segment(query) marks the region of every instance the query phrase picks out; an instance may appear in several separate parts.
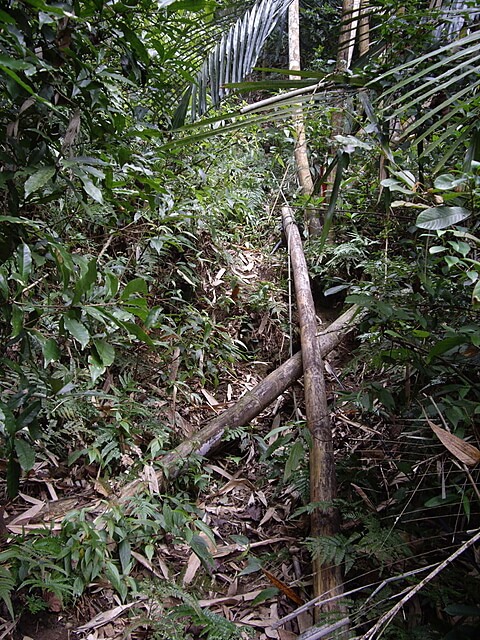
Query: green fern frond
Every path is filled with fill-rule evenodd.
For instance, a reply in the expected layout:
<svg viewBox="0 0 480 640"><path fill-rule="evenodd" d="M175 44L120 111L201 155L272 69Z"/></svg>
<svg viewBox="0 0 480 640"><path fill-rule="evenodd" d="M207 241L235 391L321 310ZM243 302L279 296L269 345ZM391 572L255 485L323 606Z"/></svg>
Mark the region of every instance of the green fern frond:
<svg viewBox="0 0 480 640"><path fill-rule="evenodd" d="M0 566L0 598L3 600L12 619L13 620L15 618L14 613L13 606L11 598L11 594L14 590L16 585L14 576L11 573L7 567Z"/></svg>

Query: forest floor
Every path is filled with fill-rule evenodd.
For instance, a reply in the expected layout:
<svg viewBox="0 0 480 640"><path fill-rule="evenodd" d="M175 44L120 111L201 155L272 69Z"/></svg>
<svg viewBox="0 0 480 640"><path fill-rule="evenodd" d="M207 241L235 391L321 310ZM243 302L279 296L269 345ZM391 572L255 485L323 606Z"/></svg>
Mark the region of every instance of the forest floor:
<svg viewBox="0 0 480 640"><path fill-rule="evenodd" d="M224 443L201 467L207 478L195 500L215 538L214 542L201 533L215 563L207 572L188 545L171 541L158 543L151 561L136 553L137 565L133 575L139 584L153 578L173 582L195 593L202 608L206 607L241 626L249 627L258 639L274 638L289 640L313 625L312 612L303 613L278 631L271 628L274 622L310 598L311 572L309 554L301 542L308 533L308 517L304 512L295 517L294 512L303 505L308 480L306 474L306 451L302 449L289 469L285 469L281 446L270 460L265 457L265 446L274 449L277 436L296 438L295 432L305 419L302 408L301 381L287 391L236 438ZM109 585L94 582L73 608L65 611L57 597L46 589L43 593L47 611L27 612L14 625L5 622L0 638L50 640L152 637L150 621L156 617L155 597L143 596L124 605ZM69 467L46 450L46 456L23 481L19 497L9 509L9 531L27 534L43 527L59 529L62 518L71 510L86 509L92 519L104 500L111 500L122 487L121 477L107 487L93 465L77 464ZM196 389L206 399L203 405L189 405L163 396L157 402L157 415L175 422L180 441L252 388L288 354L290 338L271 315L275 305L294 304L280 291L283 300L271 300L270 309L251 313L248 341L254 342L262 360L238 363L224 374L216 390ZM286 253L282 250L272 254L240 246L231 248L230 274L208 274L205 287L213 290L223 276L234 277L238 285L232 302L239 307L262 282L274 282L286 268ZM336 448L341 456L341 448L359 446L358 426L348 414L338 409L333 417ZM230 309L231 320L222 318L231 333L245 341L239 314ZM342 345L330 359L332 368L339 372L351 345ZM139 383L138 394L151 397L155 390L147 375ZM329 375L329 399L333 400L338 382ZM377 439L381 434L364 428L364 447L368 439ZM302 468L296 483L287 482L298 466ZM194 639L203 630L186 629ZM174 607L181 602L170 596L169 606Z"/></svg>

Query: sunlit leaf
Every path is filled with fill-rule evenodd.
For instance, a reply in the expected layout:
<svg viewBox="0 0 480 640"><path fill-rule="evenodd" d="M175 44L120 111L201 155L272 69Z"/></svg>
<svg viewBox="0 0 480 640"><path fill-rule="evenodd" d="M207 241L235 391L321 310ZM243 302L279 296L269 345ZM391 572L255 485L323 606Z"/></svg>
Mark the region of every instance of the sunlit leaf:
<svg viewBox="0 0 480 640"><path fill-rule="evenodd" d="M87 178L83 178L82 181L84 190L92 199L101 204L103 203L103 197L102 192L92 181Z"/></svg>
<svg viewBox="0 0 480 640"><path fill-rule="evenodd" d="M56 171L55 167L43 167L37 171L27 179L24 185L25 195L26 198L33 193L41 189L44 185L48 183L51 178L55 175Z"/></svg>
<svg viewBox="0 0 480 640"><path fill-rule="evenodd" d="M94 345L100 360L103 365L107 367L114 363L115 357L115 350L113 346L104 340L94 339L93 341Z"/></svg>
<svg viewBox="0 0 480 640"><path fill-rule="evenodd" d="M19 247L17 251L17 257L18 275L20 276L20 280L25 284L26 284L31 273L32 267L32 259L30 247L26 244L22 243Z"/></svg>
<svg viewBox="0 0 480 640"><path fill-rule="evenodd" d="M75 319L68 316L69 315L64 315L63 320L65 328L72 336L76 340L80 343L83 350L90 340L90 335L86 327L80 322Z"/></svg>
<svg viewBox="0 0 480 640"><path fill-rule="evenodd" d="M425 210L420 213L415 223L418 228L430 230L438 230L447 228L452 225L462 221L469 217L471 214L466 208L454 206L452 207L441 205L443 206L432 207Z"/></svg>
<svg viewBox="0 0 480 640"><path fill-rule="evenodd" d="M457 178L449 174L442 174L435 179L434 185L436 189L443 190L454 190L458 186L466 182L467 178L465 177Z"/></svg>

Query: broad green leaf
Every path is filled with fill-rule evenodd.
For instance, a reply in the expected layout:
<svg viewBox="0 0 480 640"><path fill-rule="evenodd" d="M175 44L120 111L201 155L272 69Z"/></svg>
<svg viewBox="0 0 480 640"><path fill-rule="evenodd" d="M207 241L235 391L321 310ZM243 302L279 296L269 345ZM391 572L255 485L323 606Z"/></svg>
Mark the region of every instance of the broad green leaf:
<svg viewBox="0 0 480 640"><path fill-rule="evenodd" d="M287 481L293 472L297 470L299 465L301 461L305 459L305 450L302 442L298 441L292 445L290 451L289 456L285 466L284 475L284 481Z"/></svg>
<svg viewBox="0 0 480 640"><path fill-rule="evenodd" d="M272 599L277 599L280 590L276 587L267 587L260 592L254 599L251 604L251 606L255 606L262 603Z"/></svg>
<svg viewBox="0 0 480 640"><path fill-rule="evenodd" d="M159 9L169 7L174 11L198 11L202 10L207 7L211 4L210 0L157 0L157 4Z"/></svg>
<svg viewBox="0 0 480 640"><path fill-rule="evenodd" d="M23 243L18 247L17 254L17 261L18 273L20 277L22 282L26 284L31 273L32 267L32 262L31 251L28 245Z"/></svg>
<svg viewBox="0 0 480 640"><path fill-rule="evenodd" d="M454 190L458 186L466 182L467 178L464 176L460 178L456 178L449 174L444 174L439 176L435 180L434 185L436 189L441 190Z"/></svg>
<svg viewBox="0 0 480 640"><path fill-rule="evenodd" d="M75 293L72 302L73 306L79 302L83 295L88 293L93 285L96 281L97 275L97 262L95 258L89 261L87 269L85 273L78 281L75 288Z"/></svg>
<svg viewBox="0 0 480 640"><path fill-rule="evenodd" d="M148 316L148 312L147 303L145 299L141 298L130 298L130 300L122 305L122 310L140 319L144 325L146 321Z"/></svg>
<svg viewBox="0 0 480 640"><path fill-rule="evenodd" d="M4 272L0 270L0 293L4 299L4 300L8 300L9 296L9 291L8 282L6 276Z"/></svg>
<svg viewBox="0 0 480 640"><path fill-rule="evenodd" d="M466 257L471 250L471 246L467 243L462 241L449 241L450 246L458 253L459 253L464 257Z"/></svg>
<svg viewBox="0 0 480 640"><path fill-rule="evenodd" d="M87 345L90 339L90 335L86 327L80 322L75 319L68 316L69 315L64 315L63 319L65 328L81 345L82 349Z"/></svg>
<svg viewBox="0 0 480 640"><path fill-rule="evenodd" d="M11 338L15 338L20 334L23 329L23 321L24 315L23 310L16 304L12 305L12 310L11 323L12 327Z"/></svg>
<svg viewBox="0 0 480 640"><path fill-rule="evenodd" d="M35 461L35 451L29 443L22 439L17 437L14 444L18 460L23 471L28 471L33 468Z"/></svg>
<svg viewBox="0 0 480 640"><path fill-rule="evenodd" d="M30 220L23 217L17 217L5 215L0 215L0 222L8 222L12 224L16 224L20 225L29 226L37 230L38 230L44 227L44 223L38 220Z"/></svg>
<svg viewBox="0 0 480 640"><path fill-rule="evenodd" d="M335 138L342 146L344 152L349 154L354 152L356 148L360 148L368 150L372 149L372 145L361 140L351 135L344 136L342 135L336 135Z"/></svg>
<svg viewBox="0 0 480 640"><path fill-rule="evenodd" d="M60 360L61 354L60 350L58 346L57 341L52 338L48 338L42 346L42 351L44 359L44 365L45 369L51 362L53 362Z"/></svg>
<svg viewBox="0 0 480 640"><path fill-rule="evenodd" d="M105 294L107 298L113 297L117 294L119 287L119 282L118 277L111 273L106 273L105 280L105 290L106 290Z"/></svg>
<svg viewBox="0 0 480 640"><path fill-rule="evenodd" d="M21 468L20 464L13 453L9 457L7 464L7 494L9 498L13 498L18 495L19 485L21 473Z"/></svg>
<svg viewBox="0 0 480 640"><path fill-rule="evenodd" d="M0 9L0 22L4 24L15 24L15 19L7 13L4 11Z"/></svg>
<svg viewBox="0 0 480 640"><path fill-rule="evenodd" d="M425 210L419 214L415 223L418 228L430 230L438 230L447 228L452 225L462 221L469 217L471 214L468 210L462 207L443 206L432 207Z"/></svg>
<svg viewBox="0 0 480 640"><path fill-rule="evenodd" d="M156 345L154 343L152 340L144 330L133 322L126 321L122 323L125 329L139 340L152 347Z"/></svg>
<svg viewBox="0 0 480 640"><path fill-rule="evenodd" d="M100 361L103 365L107 367L114 363L115 357L115 350L113 346L104 340L94 339L93 342L98 355Z"/></svg>
<svg viewBox="0 0 480 640"><path fill-rule="evenodd" d="M92 382L95 384L98 379L105 373L106 367L98 360L94 354L91 354L88 358L89 365L89 369Z"/></svg>
<svg viewBox="0 0 480 640"><path fill-rule="evenodd" d="M147 50L144 45L134 31L133 31L128 27L124 24L122 24L121 27L125 37L125 43L127 43L135 53L138 59L147 65L150 64L150 58Z"/></svg>
<svg viewBox="0 0 480 640"><path fill-rule="evenodd" d="M24 89L37 100L43 104L48 105L50 108L58 113L59 111L52 103L38 95L32 88L29 84L24 81L16 72L5 65L0 64L0 70L2 71L16 82L20 86Z"/></svg>
<svg viewBox="0 0 480 640"><path fill-rule="evenodd" d="M82 181L84 190L92 199L101 204L103 204L103 198L102 191L90 180L85 176L82 179Z"/></svg>
<svg viewBox="0 0 480 640"><path fill-rule="evenodd" d="M109 580L112 586L119 594L122 600L126 597L127 591L126 585L123 584L121 578L120 574L117 568L112 561L108 561L105 568L107 577Z"/></svg>
<svg viewBox="0 0 480 640"><path fill-rule="evenodd" d="M472 295L472 301L474 305L476 305L480 304L480 279L475 285Z"/></svg>
<svg viewBox="0 0 480 640"><path fill-rule="evenodd" d="M472 617L480 617L480 606L471 605L463 604L451 604L446 606L444 610L447 614L451 616Z"/></svg>
<svg viewBox="0 0 480 640"><path fill-rule="evenodd" d="M131 567L131 560L132 556L131 553L131 548L130 544L128 540L124 539L119 543L118 548L120 562L123 574L128 575L130 571Z"/></svg>
<svg viewBox="0 0 480 640"><path fill-rule="evenodd" d="M445 261L447 264L449 268L451 268L456 265L462 262L461 261L457 256L453 256L447 255L449 256L445 256Z"/></svg>
<svg viewBox="0 0 480 640"><path fill-rule="evenodd" d="M55 260L64 289L67 289L71 278L74 273L74 267L71 255L61 244L56 244L52 246L52 254Z"/></svg>
<svg viewBox="0 0 480 640"><path fill-rule="evenodd" d="M7 434L11 436L15 434L18 429L17 422L13 413L9 407L3 403L0 402L0 433Z"/></svg>
<svg viewBox="0 0 480 640"><path fill-rule="evenodd" d="M246 567L238 573L239 576L246 575L257 572L261 570L262 566L259 560L254 556L250 556L249 558L248 556L248 563Z"/></svg>
<svg viewBox="0 0 480 640"><path fill-rule="evenodd" d="M406 194L412 194L413 190L407 187L399 181L393 178L382 179L381 184L382 186L396 192L400 192Z"/></svg>
<svg viewBox="0 0 480 640"><path fill-rule="evenodd" d="M136 278L127 283L121 295L121 300L126 300L132 296L135 293L148 294L148 289L146 281L142 278Z"/></svg>
<svg viewBox="0 0 480 640"><path fill-rule="evenodd" d="M40 399L34 401L30 401L28 405L24 408L22 412L19 416L17 420L17 429L21 429L32 424L38 415L42 407Z"/></svg>
<svg viewBox="0 0 480 640"><path fill-rule="evenodd" d="M144 322L146 329L150 329L155 328L161 324L164 317L163 307L153 307L149 312Z"/></svg>
<svg viewBox="0 0 480 640"><path fill-rule="evenodd" d="M26 180L24 187L25 193L25 197L28 198L28 196L37 191L42 187L55 175L56 171L55 167L43 167L37 171Z"/></svg>
<svg viewBox="0 0 480 640"><path fill-rule="evenodd" d="M0 64L10 69L17 70L35 69L34 65L23 60L16 59L9 56L4 55L0 55Z"/></svg>
<svg viewBox="0 0 480 640"><path fill-rule="evenodd" d="M452 336L441 340L434 345L430 350L427 356L427 362L431 362L434 358L445 353L458 346L464 344L468 341L467 337L462 335Z"/></svg>
<svg viewBox="0 0 480 640"><path fill-rule="evenodd" d="M214 568L214 561L206 543L203 538L198 535L193 535L189 543L192 550L198 557L204 566L210 571Z"/></svg>

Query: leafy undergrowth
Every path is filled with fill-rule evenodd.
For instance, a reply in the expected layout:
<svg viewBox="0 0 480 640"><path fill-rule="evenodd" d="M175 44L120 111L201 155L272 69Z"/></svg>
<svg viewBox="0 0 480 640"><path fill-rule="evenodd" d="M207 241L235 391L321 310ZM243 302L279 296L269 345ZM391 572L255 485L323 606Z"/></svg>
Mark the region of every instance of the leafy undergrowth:
<svg viewBox="0 0 480 640"><path fill-rule="evenodd" d="M276 214L265 208L263 189L250 205L264 208L261 225L245 204L231 201L229 211L208 228L191 227L191 219L176 216L184 201L170 208L169 227L140 222L128 228L129 240L113 238L104 254L114 281L117 265L132 262L134 281L121 290L117 316L124 325L88 325L85 314L78 318L91 337L82 350L77 325L64 326L59 352L32 341L56 317L42 316L21 335L38 359L34 367L12 343L7 365L23 372L18 388L9 388L13 416L21 427L10 434L19 464L19 494L5 505L0 583L5 632L14 638L68 638L74 628L77 638L235 639L248 637L290 639L314 625L310 609L275 630L273 624L311 598L311 555L343 566L353 638L366 632L404 589L417 583L475 531L479 516L475 461L459 460L432 429L452 427L461 442L475 426L478 388L476 333L467 287L461 291L464 314L455 317L456 327L442 325L443 309L460 299L439 259L421 263L411 289L413 244L404 243L402 258L386 262L375 219L339 230L339 243L320 258L314 243L309 246L310 267L321 284L318 306L339 312L345 292L369 310L355 338L349 338L329 360L328 391L334 429L339 490L340 532L330 540L309 538L308 439L300 385L295 385L249 426L228 431L214 457L187 460L183 473L159 490L155 477L163 455L237 400L288 357L291 337L285 249L273 250L279 238ZM384 635L393 638L475 638L477 618L478 560L472 548L407 603L405 619L396 619ZM84 304L105 308L105 290L97 277L82 293ZM140 476L149 490L120 501L122 486ZM146 333L124 339L118 330L136 317ZM200 200L189 206L214 207L206 182ZM40 400L41 410L30 418L24 397ZM42 428L37 437L28 424ZM89 267L79 266L85 279Z"/></svg>
<svg viewBox="0 0 480 640"><path fill-rule="evenodd" d="M276 246L280 236L276 213L267 208L261 168L245 188L241 171L251 156L231 149L231 156L195 182L190 193L172 193L172 200L156 218L145 212L119 233L95 237L77 229L77 242L95 257L55 263L51 237L27 232L11 260L10 287L22 271L20 307L23 325L15 324L3 357L3 413L12 430L6 430L6 493L18 482L19 493L6 504L3 515L0 586L4 632L15 638L67 638L74 628L77 638L184 639L293 638L313 625L311 608L276 629L274 623L311 598L311 556L319 553L325 562L343 565L352 636L360 637L396 600L397 594L417 583L472 535L479 519L476 447L457 453L476 430L478 412L478 327L464 274L459 271L460 289L440 256L419 252L419 239L396 241L389 225L374 216L338 227L338 243L320 254L314 241L307 245L320 310L339 314L346 296L369 311L358 330L329 360L328 386L336 450L341 528L332 539L309 538L308 434L302 404L302 385L295 385L247 427L229 430L212 458L189 458L182 473L159 488L155 474L167 453L252 388L289 355L290 341L299 342L290 326L286 251ZM478 560L472 547L405 604L406 615L386 629L385 638L462 638L477 633ZM123 486L140 477L148 489L127 499L119 499ZM39 284L34 271L50 260L50 275ZM450 429L462 444L456 449L444 434ZM456 305L457 313L445 324L445 310ZM391 259L381 234L389 234Z"/></svg>

